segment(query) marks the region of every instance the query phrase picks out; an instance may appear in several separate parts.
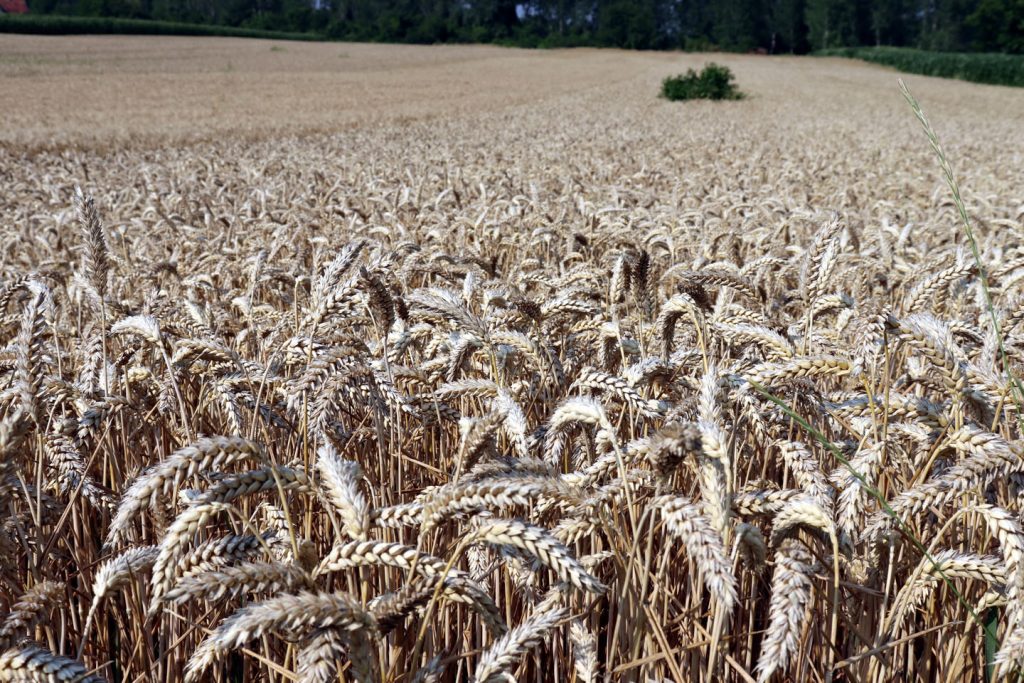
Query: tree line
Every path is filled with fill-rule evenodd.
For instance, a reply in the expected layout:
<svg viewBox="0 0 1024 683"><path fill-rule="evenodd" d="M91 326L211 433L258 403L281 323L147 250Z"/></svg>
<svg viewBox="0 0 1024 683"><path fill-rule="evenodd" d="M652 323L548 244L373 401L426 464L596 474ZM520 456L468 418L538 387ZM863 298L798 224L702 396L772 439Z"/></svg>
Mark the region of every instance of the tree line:
<svg viewBox="0 0 1024 683"><path fill-rule="evenodd" d="M643 49L758 51L769 53L803 53L827 48L882 45L914 47L931 50L1024 53L1024 0L29 0L33 13L149 19L317 34L333 39L425 43L452 42L492 42L532 47L603 46Z"/></svg>

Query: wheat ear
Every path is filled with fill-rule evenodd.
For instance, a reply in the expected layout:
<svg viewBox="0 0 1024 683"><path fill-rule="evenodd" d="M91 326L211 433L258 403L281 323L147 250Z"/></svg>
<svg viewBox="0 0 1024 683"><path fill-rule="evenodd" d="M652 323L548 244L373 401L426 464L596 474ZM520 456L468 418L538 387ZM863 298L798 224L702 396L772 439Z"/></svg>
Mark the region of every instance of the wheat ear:
<svg viewBox="0 0 1024 683"><path fill-rule="evenodd" d="M527 652L544 642L548 635L566 615L565 609L557 609L532 616L498 640L480 656L474 676L475 683L496 683L508 680L509 670L516 665Z"/></svg>
<svg viewBox="0 0 1024 683"><path fill-rule="evenodd" d="M187 662L185 683L194 683L221 656L267 633L282 630L291 633L301 633L319 629L333 629L345 635L358 632L375 637L378 631L376 619L353 599L341 593L321 593L304 592L294 595L283 595L244 607L225 620L199 647Z"/></svg>

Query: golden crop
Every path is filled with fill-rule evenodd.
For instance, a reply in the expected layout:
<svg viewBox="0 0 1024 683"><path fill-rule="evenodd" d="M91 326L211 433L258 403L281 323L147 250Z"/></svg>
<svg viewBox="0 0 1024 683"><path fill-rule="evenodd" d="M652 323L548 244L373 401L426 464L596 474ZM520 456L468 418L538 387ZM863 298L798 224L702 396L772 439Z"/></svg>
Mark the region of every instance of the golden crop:
<svg viewBox="0 0 1024 683"><path fill-rule="evenodd" d="M672 104L655 98L660 79L704 57L591 50L535 52L491 48L284 44L228 39L0 38L0 336L0 681L557 681L982 680L988 639L1002 673L1012 673L1024 654L1021 413L1016 383L1024 350L1022 92L918 77L912 80L964 189L992 306L942 171L890 71L834 60L724 56L748 97L740 102Z"/></svg>

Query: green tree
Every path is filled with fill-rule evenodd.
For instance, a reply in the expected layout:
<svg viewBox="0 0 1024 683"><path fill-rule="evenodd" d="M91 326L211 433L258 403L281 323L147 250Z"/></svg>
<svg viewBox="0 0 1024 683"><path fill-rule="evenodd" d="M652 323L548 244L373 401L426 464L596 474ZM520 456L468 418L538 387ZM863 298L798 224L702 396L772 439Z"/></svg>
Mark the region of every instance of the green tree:
<svg viewBox="0 0 1024 683"><path fill-rule="evenodd" d="M699 44L707 45L711 43L712 28L714 23L714 9L710 0L682 0L677 2L675 11L679 27L680 41L680 47L689 48Z"/></svg>
<svg viewBox="0 0 1024 683"><path fill-rule="evenodd" d="M1024 53L1024 0L982 0L975 11L968 18L968 25L974 35L973 46L977 49L988 51L997 51L1013 53Z"/></svg>
<svg viewBox="0 0 1024 683"><path fill-rule="evenodd" d="M596 35L598 43L602 45L638 49L650 49L655 41L656 29L653 9L649 1L612 0L600 6Z"/></svg>
<svg viewBox="0 0 1024 683"><path fill-rule="evenodd" d="M909 44L912 36L911 26L912 22L908 16L909 11L906 0L873 0L870 9L870 42L875 45L892 45L897 46Z"/></svg>
<svg viewBox="0 0 1024 683"><path fill-rule="evenodd" d="M805 20L805 0L775 0L769 4L768 11L769 43L768 48L771 53L787 52L801 54L805 53L809 50L807 26Z"/></svg>
<svg viewBox="0 0 1024 683"><path fill-rule="evenodd" d="M814 49L822 49L859 44L858 16L861 3L838 0L807 0L806 9L806 21L808 28L810 45Z"/></svg>
<svg viewBox="0 0 1024 683"><path fill-rule="evenodd" d="M746 51L765 44L765 38L761 29L764 24L764 8L759 0L721 0L715 4L713 36L717 43L726 49Z"/></svg>

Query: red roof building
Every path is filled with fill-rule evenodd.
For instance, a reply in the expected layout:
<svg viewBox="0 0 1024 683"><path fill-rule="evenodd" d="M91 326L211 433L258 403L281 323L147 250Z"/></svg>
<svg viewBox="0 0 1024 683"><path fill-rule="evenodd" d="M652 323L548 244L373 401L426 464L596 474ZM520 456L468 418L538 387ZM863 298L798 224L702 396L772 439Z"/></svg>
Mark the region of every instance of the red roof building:
<svg viewBox="0 0 1024 683"><path fill-rule="evenodd" d="M0 0L0 14L6 13L11 14L24 14L29 12L26 0Z"/></svg>

